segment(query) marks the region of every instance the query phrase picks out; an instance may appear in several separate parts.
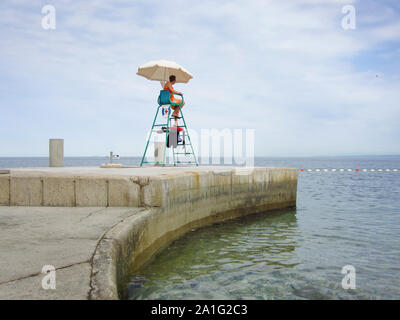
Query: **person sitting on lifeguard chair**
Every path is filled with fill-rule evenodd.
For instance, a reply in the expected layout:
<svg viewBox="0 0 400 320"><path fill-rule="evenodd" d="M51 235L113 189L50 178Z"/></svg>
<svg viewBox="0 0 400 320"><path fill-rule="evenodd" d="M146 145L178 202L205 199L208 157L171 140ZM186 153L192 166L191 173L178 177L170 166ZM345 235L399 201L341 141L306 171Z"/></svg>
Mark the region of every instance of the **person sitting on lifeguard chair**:
<svg viewBox="0 0 400 320"><path fill-rule="evenodd" d="M184 102L182 103L182 100L174 97L174 94L183 95L182 93L174 90L173 86L176 82L176 78L174 74L169 77L169 81L166 82L164 86L164 90L168 90L170 93L170 101L177 104L182 104L180 107L181 108L183 107L185 103ZM172 114L172 116L176 118L179 117L179 110L179 106L171 106L172 109L174 109L174 111Z"/></svg>

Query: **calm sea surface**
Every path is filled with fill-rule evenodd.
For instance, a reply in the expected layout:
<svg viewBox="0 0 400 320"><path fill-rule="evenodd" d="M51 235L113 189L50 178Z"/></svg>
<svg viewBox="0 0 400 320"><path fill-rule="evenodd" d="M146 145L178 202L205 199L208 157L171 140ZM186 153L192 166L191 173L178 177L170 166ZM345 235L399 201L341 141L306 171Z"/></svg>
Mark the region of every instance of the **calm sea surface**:
<svg viewBox="0 0 400 320"><path fill-rule="evenodd" d="M253 215L193 230L171 244L159 253L131 278L126 288L129 299L400 299L400 172L299 172L297 208L293 209ZM286 166L309 169L355 168L364 169L400 169L400 156L382 156L378 157L323 157L301 158L256 158L255 166ZM0 158L0 167L48 166L48 158ZM356 289L343 290L341 283L344 276L341 271L345 265L353 265L356 271ZM65 166L98 165L108 161L104 158L65 158ZM140 158L127 158L119 160L126 165L137 165Z"/></svg>

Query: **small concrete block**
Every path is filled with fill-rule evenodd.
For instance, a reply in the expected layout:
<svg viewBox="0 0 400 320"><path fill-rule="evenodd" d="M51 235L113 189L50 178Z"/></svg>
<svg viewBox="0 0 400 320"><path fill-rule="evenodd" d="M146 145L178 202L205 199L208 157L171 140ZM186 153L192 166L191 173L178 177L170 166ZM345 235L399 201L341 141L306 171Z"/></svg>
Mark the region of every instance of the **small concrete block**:
<svg viewBox="0 0 400 320"><path fill-rule="evenodd" d="M43 178L43 206L60 206L71 207L75 206L75 192L74 179L70 178L60 177L53 177L49 178Z"/></svg>
<svg viewBox="0 0 400 320"><path fill-rule="evenodd" d="M64 165L64 140L62 139L49 139L49 166L52 167L63 167Z"/></svg>
<svg viewBox="0 0 400 320"><path fill-rule="evenodd" d="M112 207L121 206L138 207L140 203L140 186L128 178L121 178L117 179L109 179L108 201L108 205Z"/></svg>
<svg viewBox="0 0 400 320"><path fill-rule="evenodd" d="M107 182L105 179L91 178L81 178L76 180L75 184L76 188L76 206L99 206L103 207L107 206Z"/></svg>
<svg viewBox="0 0 400 320"><path fill-rule="evenodd" d="M10 179L9 175L0 175L0 206L7 206L9 205L10 189L10 184L9 179Z"/></svg>
<svg viewBox="0 0 400 320"><path fill-rule="evenodd" d="M10 190L11 198L10 205L15 206L42 206L42 183L41 178L35 177L15 177L11 176L10 185Z"/></svg>

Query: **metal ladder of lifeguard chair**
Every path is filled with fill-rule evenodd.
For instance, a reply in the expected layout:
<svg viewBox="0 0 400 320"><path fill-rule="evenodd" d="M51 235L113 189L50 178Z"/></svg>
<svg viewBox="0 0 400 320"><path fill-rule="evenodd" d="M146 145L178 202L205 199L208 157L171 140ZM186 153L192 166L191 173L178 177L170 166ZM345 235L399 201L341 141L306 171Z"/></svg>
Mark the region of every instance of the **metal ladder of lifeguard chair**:
<svg viewBox="0 0 400 320"><path fill-rule="evenodd" d="M170 148L172 148L173 156L173 165L177 167L177 164L193 164L198 166L198 164L194 151L193 147L187 127L182 110L179 105L175 104L170 101L162 101L161 96L161 92L166 90L161 90L159 99L158 100L158 107L155 115L150 133L147 140L145 150L141 162L140 166L143 166L145 164L150 164L164 166L166 165L166 158L168 138L171 132L170 127L176 127L171 125L171 122L176 119L172 115L171 109L172 111L171 105L176 105L180 111L180 115L177 120L182 119L184 125L178 125L177 128L183 128L184 135L187 139L188 143L186 142L186 138L181 140L181 142L177 142L177 148L184 149L185 152L177 152L173 146L171 146L171 139L170 142ZM145 160L148 149L149 144L153 134L158 134L156 128L162 129L161 128L166 126L165 134L164 153L163 158L163 162L161 163L154 161L149 161ZM156 123L160 110L164 106L168 106L167 119L167 123ZM178 157L182 155L189 156L190 154L193 158L193 161L180 161ZM186 152L186 146L190 146L191 152ZM176 131L177 137L178 137L180 131ZM183 95L182 100L183 102ZM169 97L169 91L168 94Z"/></svg>

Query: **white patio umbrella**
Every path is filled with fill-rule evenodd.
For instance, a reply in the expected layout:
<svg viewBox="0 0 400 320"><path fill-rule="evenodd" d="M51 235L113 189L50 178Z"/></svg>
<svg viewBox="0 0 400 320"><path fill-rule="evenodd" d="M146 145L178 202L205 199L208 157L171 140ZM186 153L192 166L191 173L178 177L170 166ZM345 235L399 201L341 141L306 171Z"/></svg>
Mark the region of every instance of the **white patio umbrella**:
<svg viewBox="0 0 400 320"><path fill-rule="evenodd" d="M151 61L139 67L137 74L146 78L152 80L160 81L162 86L164 86L165 82L169 80L169 75L175 75L176 79L176 82L181 83L187 83L193 77L186 69L179 65L175 62L166 60L160 60L156 61Z"/></svg>

